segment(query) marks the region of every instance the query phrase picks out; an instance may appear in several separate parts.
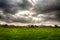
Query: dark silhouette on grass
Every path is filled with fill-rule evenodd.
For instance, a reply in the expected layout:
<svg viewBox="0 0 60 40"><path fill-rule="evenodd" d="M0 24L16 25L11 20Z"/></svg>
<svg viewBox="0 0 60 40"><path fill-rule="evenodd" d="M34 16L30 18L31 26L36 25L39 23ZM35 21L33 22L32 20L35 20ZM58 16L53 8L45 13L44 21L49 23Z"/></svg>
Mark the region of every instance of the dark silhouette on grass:
<svg viewBox="0 0 60 40"><path fill-rule="evenodd" d="M57 25L54 26L57 28L59 28L59 26Z"/></svg>

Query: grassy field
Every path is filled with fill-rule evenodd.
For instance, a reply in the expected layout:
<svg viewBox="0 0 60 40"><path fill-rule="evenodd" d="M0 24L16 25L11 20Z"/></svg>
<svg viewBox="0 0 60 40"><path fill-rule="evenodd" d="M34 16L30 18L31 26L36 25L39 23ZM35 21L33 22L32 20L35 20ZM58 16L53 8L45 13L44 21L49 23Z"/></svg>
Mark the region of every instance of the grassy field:
<svg viewBox="0 0 60 40"><path fill-rule="evenodd" d="M60 28L0 28L0 40L60 40Z"/></svg>

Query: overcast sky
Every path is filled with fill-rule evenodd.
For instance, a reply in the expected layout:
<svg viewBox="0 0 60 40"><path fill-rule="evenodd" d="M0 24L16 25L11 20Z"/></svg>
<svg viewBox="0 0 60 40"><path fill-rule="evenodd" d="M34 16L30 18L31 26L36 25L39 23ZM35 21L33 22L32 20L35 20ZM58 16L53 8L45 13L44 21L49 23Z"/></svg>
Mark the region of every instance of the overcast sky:
<svg viewBox="0 0 60 40"><path fill-rule="evenodd" d="M19 24L17 23L24 24L60 24L60 1L58 0L0 0L0 24L8 23L6 24L11 23L12 23Z"/></svg>

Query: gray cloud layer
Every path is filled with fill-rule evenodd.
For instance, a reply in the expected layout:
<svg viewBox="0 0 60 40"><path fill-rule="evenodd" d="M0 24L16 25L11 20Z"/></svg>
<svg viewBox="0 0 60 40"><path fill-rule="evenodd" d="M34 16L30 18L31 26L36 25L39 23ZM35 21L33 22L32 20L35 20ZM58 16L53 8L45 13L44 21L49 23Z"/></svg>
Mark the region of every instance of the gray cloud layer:
<svg viewBox="0 0 60 40"><path fill-rule="evenodd" d="M37 14L42 14L47 15L49 15L43 18L46 20L50 20L55 21L53 20L58 21L60 21L60 0L38 0L33 10L36 11ZM53 15L54 17L51 16ZM49 17L50 15L51 17Z"/></svg>
<svg viewBox="0 0 60 40"><path fill-rule="evenodd" d="M35 1L35 4L33 3L34 5L32 5L32 1L34 1L32 0L32 1L31 0L29 1L29 0L0 0L0 10L1 10L1 13L0 13L0 20L6 21L6 22L21 22L21 23L31 23L32 22L32 20L35 21L33 20L35 16L36 18L39 18L39 19L42 18L42 20L40 22L43 21L44 22L44 21L59 21L60 22L60 1L59 0L37 0L37 1ZM19 10L21 12L21 11L26 11L27 9L30 13L27 13L28 15L27 16L26 15L24 15L21 17L21 15L19 16L14 15L17 14ZM30 15L31 14L31 11L33 15ZM43 16L41 16L41 13ZM40 17L37 16L40 15ZM30 18L29 16L31 16ZM33 12L35 12L33 13ZM30 1L31 1L31 2ZM22 14L22 13L21 14ZM26 17L25 17L26 16Z"/></svg>
<svg viewBox="0 0 60 40"><path fill-rule="evenodd" d="M0 14L0 20L2 20L8 22L19 22L26 23L30 23L30 19L27 19L23 17L13 17L12 15L16 14L19 10L21 11L25 10L29 10L30 8L31 6L32 8L32 4L27 0L0 0L0 9L2 12Z"/></svg>
<svg viewBox="0 0 60 40"><path fill-rule="evenodd" d="M32 6L30 2L27 0L0 0L0 9L4 11L4 13L15 13L19 10L18 9L22 10L26 10L30 8Z"/></svg>

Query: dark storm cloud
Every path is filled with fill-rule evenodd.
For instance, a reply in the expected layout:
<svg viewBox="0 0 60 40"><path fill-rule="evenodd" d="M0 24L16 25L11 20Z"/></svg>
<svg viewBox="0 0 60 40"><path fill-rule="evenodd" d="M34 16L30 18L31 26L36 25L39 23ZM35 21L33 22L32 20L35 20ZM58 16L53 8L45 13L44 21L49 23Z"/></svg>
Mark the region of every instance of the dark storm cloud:
<svg viewBox="0 0 60 40"><path fill-rule="evenodd" d="M37 18L38 15L42 16L40 14L43 14L44 16L41 17L40 18L42 18L43 20L40 20L44 22L44 21L60 21L60 0L37 0L34 5L34 3L32 4L32 2L30 3L29 0L0 0L0 10L3 11L0 13L0 20L2 20L2 21L6 21L6 22L21 22L21 23L31 23L32 22L32 18L35 17ZM30 17L29 17L29 15L25 17L24 17L25 15L23 15L23 17L21 17L21 15L20 16L17 16L15 14L17 14L18 11L20 11L20 12L28 10L29 12L26 13L35 13L33 15L30 15ZM35 0L32 0L32 1L35 1ZM32 8L30 9L30 8ZM26 17L28 17L26 18ZM30 18L30 17L32 17ZM33 21L34 21L35 19ZM23 14L24 14L24 13ZM13 16L14 15L14 16Z"/></svg>
<svg viewBox="0 0 60 40"><path fill-rule="evenodd" d="M34 11L38 14L36 15L40 14L44 14L43 20L44 18L45 20L46 21L50 21L48 20L55 21L60 21L60 0L38 0L33 10ZM54 17L53 17L50 15L54 15ZM49 16L46 16L47 15ZM50 16L52 17L49 17Z"/></svg>
<svg viewBox="0 0 60 40"><path fill-rule="evenodd" d="M4 11L4 13L11 13L12 14L17 12L19 10L17 9L21 10L25 10L29 9L32 5L31 4L28 0L0 0L0 9Z"/></svg>
<svg viewBox="0 0 60 40"><path fill-rule="evenodd" d="M8 22L17 22L26 23L30 23L31 22L31 18L19 17L21 16L17 17L11 16L13 15L19 11L20 10L21 11L25 10L29 10L32 6L32 4L27 0L0 0L0 12L1 10L0 15L0 20Z"/></svg>
<svg viewBox="0 0 60 40"><path fill-rule="evenodd" d="M30 1L26 0L22 0L22 3L18 3L18 6L20 6L22 10L23 9L28 9L33 6L32 5L32 4L28 2Z"/></svg>
<svg viewBox="0 0 60 40"><path fill-rule="evenodd" d="M44 12L42 13L48 12L60 10L60 1L58 0L38 0L35 6L34 11L36 9L37 12Z"/></svg>

